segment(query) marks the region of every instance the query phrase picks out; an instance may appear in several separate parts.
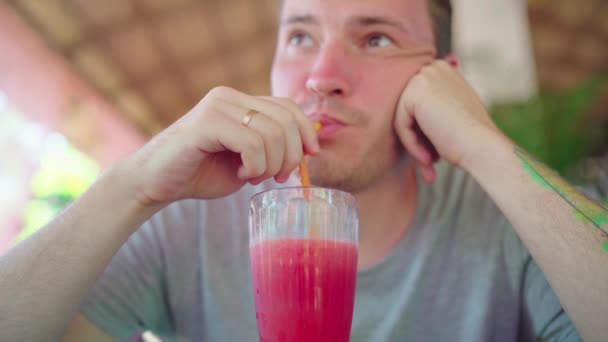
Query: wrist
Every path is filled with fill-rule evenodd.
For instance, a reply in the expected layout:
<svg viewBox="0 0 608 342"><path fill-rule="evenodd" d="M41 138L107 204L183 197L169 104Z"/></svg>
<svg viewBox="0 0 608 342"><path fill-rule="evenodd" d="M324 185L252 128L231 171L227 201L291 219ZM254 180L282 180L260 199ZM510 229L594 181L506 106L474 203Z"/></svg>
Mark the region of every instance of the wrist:
<svg viewBox="0 0 608 342"><path fill-rule="evenodd" d="M130 166L129 160L121 160L104 172L100 178L101 186L113 189L115 199L124 206L125 212L132 220L142 223L166 205L147 200L143 194L140 183L142 176L136 172L136 169Z"/></svg>
<svg viewBox="0 0 608 342"><path fill-rule="evenodd" d="M462 160L461 167L476 178L480 177L492 167L496 167L500 168L501 161L508 160L512 155L515 144L497 128L485 130L479 134L475 135L476 141L470 151Z"/></svg>

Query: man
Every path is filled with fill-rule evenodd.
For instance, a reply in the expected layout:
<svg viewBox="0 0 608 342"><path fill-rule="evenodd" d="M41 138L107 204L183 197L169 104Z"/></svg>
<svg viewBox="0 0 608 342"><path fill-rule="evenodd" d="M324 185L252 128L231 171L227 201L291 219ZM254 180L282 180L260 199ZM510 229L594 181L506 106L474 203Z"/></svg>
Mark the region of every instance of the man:
<svg viewBox="0 0 608 342"><path fill-rule="evenodd" d="M476 95L453 65L454 59L449 56L449 6L446 1L403 0L286 0L282 8L279 37L272 73L273 97L253 97L225 87L213 90L187 114L130 157L104 173L86 193L51 224L1 258L1 340L49 340L61 336L80 304L80 309L64 335L66 341L101 341L126 339L135 331L150 330L170 340L252 341L257 339L249 272L246 225L249 195L287 181L304 151L308 156L313 184L348 190L357 197L360 220L360 258L351 341L453 340L472 341L579 340L605 340L608 335L608 254L603 248L608 212L579 194L506 138L494 125ZM325 125L316 135L312 121L320 121ZM439 157L448 163L433 164Z"/></svg>

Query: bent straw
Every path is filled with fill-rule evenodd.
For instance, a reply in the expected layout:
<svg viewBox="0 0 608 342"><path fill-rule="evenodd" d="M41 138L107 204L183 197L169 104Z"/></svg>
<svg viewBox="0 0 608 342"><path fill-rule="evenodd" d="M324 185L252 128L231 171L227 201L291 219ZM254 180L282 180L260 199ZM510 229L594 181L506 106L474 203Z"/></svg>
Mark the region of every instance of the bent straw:
<svg viewBox="0 0 608 342"><path fill-rule="evenodd" d="M302 186L306 187L310 187L311 186L310 179L307 166L305 159L305 156L303 155L298 167L301 180ZM315 122L314 125L316 131L318 131L321 127L321 123L319 122Z"/></svg>
<svg viewBox="0 0 608 342"><path fill-rule="evenodd" d="M302 187L310 187L311 185L307 165L305 160L305 156L303 155L298 167L301 180ZM313 227L308 227L308 238L313 239L317 237L317 230ZM306 202L310 202L310 192L305 188L303 194ZM314 125L316 131L318 131L322 126L320 122L315 122Z"/></svg>
<svg viewBox="0 0 608 342"><path fill-rule="evenodd" d="M306 187L310 187L311 185L308 171L306 162L305 161L304 157L302 157L298 167L302 186Z"/></svg>

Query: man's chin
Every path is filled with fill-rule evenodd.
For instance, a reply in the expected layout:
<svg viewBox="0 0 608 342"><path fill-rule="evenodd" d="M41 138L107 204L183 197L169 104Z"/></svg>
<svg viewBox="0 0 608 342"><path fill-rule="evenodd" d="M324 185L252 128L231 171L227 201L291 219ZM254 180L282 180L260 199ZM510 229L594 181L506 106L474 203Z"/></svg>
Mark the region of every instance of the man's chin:
<svg viewBox="0 0 608 342"><path fill-rule="evenodd" d="M332 162L326 162L322 160L315 159L309 161L308 165L310 173L311 183L316 186L337 189L345 191L352 191L351 176L347 169L342 165L328 165Z"/></svg>
<svg viewBox="0 0 608 342"><path fill-rule="evenodd" d="M365 191L367 189L374 186L378 181L384 177L399 164L407 159L405 154L397 152L393 159L378 158L378 156L370 156L359 163L343 158L331 158L330 156L321 154L320 156L310 158L308 163L312 185L336 189L353 193Z"/></svg>
<svg viewBox="0 0 608 342"><path fill-rule="evenodd" d="M330 169L328 168L320 167L317 165L311 165L311 183L316 186L335 189L353 193L361 191L373 183L373 180L370 173L364 172L362 168L350 169L342 165Z"/></svg>
<svg viewBox="0 0 608 342"><path fill-rule="evenodd" d="M311 183L315 186L320 187L340 190L353 193L356 192L357 189L353 184L347 180L312 180L311 178Z"/></svg>

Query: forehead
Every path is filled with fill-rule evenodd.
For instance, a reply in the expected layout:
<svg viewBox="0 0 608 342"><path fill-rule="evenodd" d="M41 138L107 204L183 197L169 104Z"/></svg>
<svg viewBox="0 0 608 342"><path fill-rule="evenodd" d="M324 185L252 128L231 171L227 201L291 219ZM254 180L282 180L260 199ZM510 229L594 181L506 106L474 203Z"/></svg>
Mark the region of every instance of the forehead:
<svg viewBox="0 0 608 342"><path fill-rule="evenodd" d="M312 16L323 26L335 25L339 26L348 23L351 18L364 16L371 17L378 17L400 22L402 25L413 31L418 31L418 33L431 32L432 30L427 8L427 0L283 0L283 5L281 13L281 23L287 22L291 17L304 16Z"/></svg>

